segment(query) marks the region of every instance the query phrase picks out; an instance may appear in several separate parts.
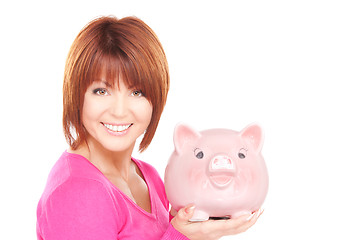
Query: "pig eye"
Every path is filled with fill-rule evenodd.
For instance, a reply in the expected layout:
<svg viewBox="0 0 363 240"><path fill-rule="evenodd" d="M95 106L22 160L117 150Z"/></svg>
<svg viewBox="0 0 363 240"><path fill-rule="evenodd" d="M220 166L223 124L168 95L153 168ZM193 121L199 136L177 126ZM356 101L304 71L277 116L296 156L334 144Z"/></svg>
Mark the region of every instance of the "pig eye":
<svg viewBox="0 0 363 240"><path fill-rule="evenodd" d="M195 156L199 159L202 159L204 156L204 154L202 150L197 148L197 149L194 150L194 152Z"/></svg>
<svg viewBox="0 0 363 240"><path fill-rule="evenodd" d="M244 159L247 155L247 150L243 148L241 149L240 150L238 154L238 156L240 159Z"/></svg>

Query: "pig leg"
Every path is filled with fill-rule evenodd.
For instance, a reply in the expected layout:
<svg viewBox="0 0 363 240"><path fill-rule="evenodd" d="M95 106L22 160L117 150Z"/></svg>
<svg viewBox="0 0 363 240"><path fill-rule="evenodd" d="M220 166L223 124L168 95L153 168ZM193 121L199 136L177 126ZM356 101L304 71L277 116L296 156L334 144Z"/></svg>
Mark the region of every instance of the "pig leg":
<svg viewBox="0 0 363 240"><path fill-rule="evenodd" d="M205 221L209 219L209 214L201 210L195 209L193 216L189 221L193 222L200 221Z"/></svg>

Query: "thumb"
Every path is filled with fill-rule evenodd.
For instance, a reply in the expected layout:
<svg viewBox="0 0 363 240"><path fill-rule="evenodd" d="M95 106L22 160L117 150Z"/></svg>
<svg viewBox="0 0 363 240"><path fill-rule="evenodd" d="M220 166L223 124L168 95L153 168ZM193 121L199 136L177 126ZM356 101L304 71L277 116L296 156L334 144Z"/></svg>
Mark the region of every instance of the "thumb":
<svg viewBox="0 0 363 240"><path fill-rule="evenodd" d="M192 217L194 213L195 207L195 205L190 204L192 205L188 205L185 207L180 209L175 217L178 222L183 223L187 223Z"/></svg>
<svg viewBox="0 0 363 240"><path fill-rule="evenodd" d="M172 226L178 231L184 235L188 237L188 239L192 239L186 235L189 235L186 233L190 232L190 229L188 230L190 224L189 219L191 219L194 213L195 207L194 205L187 205L186 207L182 208L178 211L176 215L171 221Z"/></svg>

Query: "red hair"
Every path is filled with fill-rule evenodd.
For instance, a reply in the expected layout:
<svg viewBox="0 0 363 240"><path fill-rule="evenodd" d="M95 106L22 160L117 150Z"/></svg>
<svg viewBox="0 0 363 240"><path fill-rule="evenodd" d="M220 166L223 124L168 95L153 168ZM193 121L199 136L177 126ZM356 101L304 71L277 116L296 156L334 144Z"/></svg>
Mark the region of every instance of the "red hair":
<svg viewBox="0 0 363 240"><path fill-rule="evenodd" d="M109 84L113 87L117 86L120 78L122 79L127 87L141 90L153 107L152 118L139 147L141 152L147 148L151 141L155 133L160 117L165 105L169 88L169 74L168 65L164 51L160 42L155 34L149 26L139 19L134 17L128 17L120 19L113 17L102 17L92 21L82 29L74 41L69 52L66 63L64 76L63 95L63 127L65 136L68 143L73 150L77 149L86 139L87 133L83 126L81 118L85 92L92 82L100 79L101 74L104 73Z"/></svg>

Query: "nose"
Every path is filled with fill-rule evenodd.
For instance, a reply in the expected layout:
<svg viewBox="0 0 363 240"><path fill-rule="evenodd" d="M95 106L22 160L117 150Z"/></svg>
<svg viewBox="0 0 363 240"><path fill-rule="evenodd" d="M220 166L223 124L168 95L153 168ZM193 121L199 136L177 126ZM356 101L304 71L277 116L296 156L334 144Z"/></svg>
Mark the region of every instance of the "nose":
<svg viewBox="0 0 363 240"><path fill-rule="evenodd" d="M127 98L123 96L124 95L119 93L114 95L114 98L111 104L110 109L111 113L115 116L118 117L122 117L127 111Z"/></svg>
<svg viewBox="0 0 363 240"><path fill-rule="evenodd" d="M220 155L213 158L211 164L211 169L214 170L225 170L234 169L234 165L232 160L228 156Z"/></svg>

